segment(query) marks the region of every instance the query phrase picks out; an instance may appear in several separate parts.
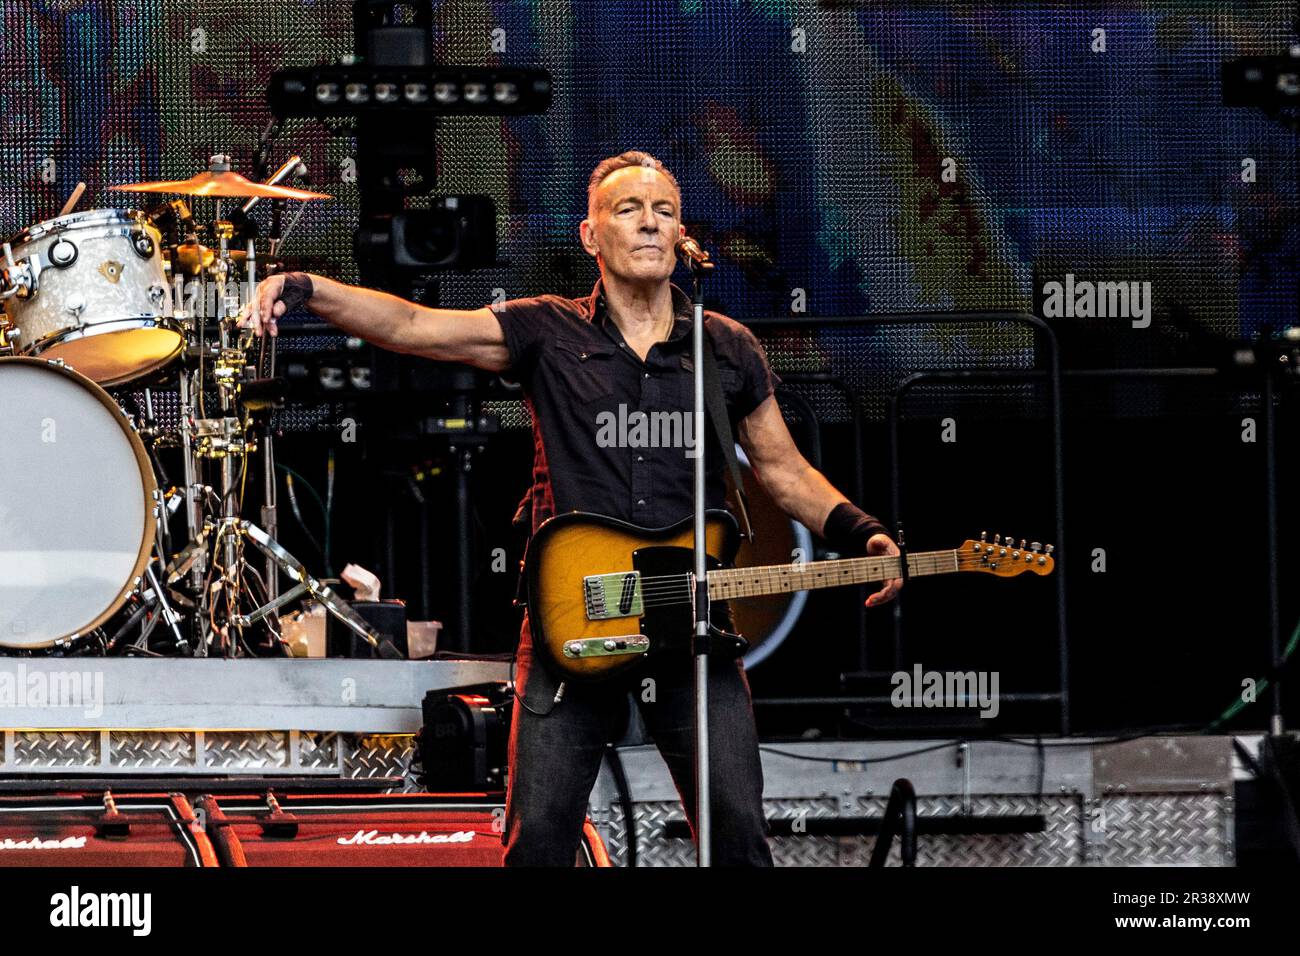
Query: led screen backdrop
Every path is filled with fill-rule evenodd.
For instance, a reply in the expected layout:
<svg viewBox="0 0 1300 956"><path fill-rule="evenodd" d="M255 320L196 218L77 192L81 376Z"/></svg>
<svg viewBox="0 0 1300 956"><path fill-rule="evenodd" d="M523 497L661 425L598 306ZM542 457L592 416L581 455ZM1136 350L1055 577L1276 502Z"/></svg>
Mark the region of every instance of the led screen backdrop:
<svg viewBox="0 0 1300 956"><path fill-rule="evenodd" d="M722 262L711 294L719 306L741 319L802 309L815 316L936 309L1032 309L1037 285L1069 274L1092 281L1151 282L1152 328L1134 331L1126 318L1072 320L1089 333L1074 354L1141 364L1179 358L1202 337L1248 334L1294 315L1295 136L1259 112L1220 106L1219 66L1227 58L1284 49L1295 10L1290 2L918 4L696 0L601 2L459 0L435 4L437 56L441 62L545 66L557 80L554 106L540 117L445 120L438 129L441 192L490 192L498 202L501 254L511 265L447 282L441 294L447 304L482 304L497 287L512 295L587 291L595 272L575 241L587 173L597 159L628 147L651 149L674 169L684 188L686 219ZM148 199L105 192L111 182L190 176L217 150L231 152L244 172L268 116L265 87L275 68L333 60L353 50L350 4L337 0L252 4L230 0L105 2L5 0L0 27L0 228L10 232L53 214L78 178L90 185L84 206L142 204ZM292 121L273 154L304 153L315 184L338 198L309 208L285 252L318 258L343 278L356 277L350 251L356 213L351 139L310 121ZM898 330L877 340L872 359L897 365L980 364L1028 343L1007 328L995 334ZM777 365L819 367L835 340L814 355L780 354ZM1242 182L1243 159L1254 160L1254 182Z"/></svg>
<svg viewBox="0 0 1300 956"><path fill-rule="evenodd" d="M589 169L602 157L632 147L657 153L683 183L686 221L720 261L710 292L716 306L738 318L847 316L927 310L1032 310L1050 281L1150 283L1150 327L1134 328L1131 316L1054 318L1067 365L1192 365L1213 361L1227 341L1295 318L1296 135L1258 111L1221 107L1219 71L1224 59L1283 51L1292 35L1293 2L863 3L822 8L809 0L609 0L601 2L459 0L436 5L436 55L441 62L546 67L555 78L555 103L544 116L450 120L407 134L437 137L440 193L489 193L497 200L500 267L443 282L444 304L482 306L494 294L587 293L596 273L576 241ZM1209 400L1212 413L1168 430L1161 418L1091 434L1067 427L1075 709L1110 727L1126 713L1163 721L1171 697L1203 723L1239 692L1241 674L1259 674L1265 648L1261 445L1240 442L1241 417L1258 409L1202 382L1130 383L1122 400L1075 378L1069 408L1121 419L1140 407L1172 416ZM333 61L354 50L349 2L309 2L5 0L0 6L0 233L51 217L80 178L90 187L82 208L147 204L149 197L106 192L110 183L190 177L222 150L246 173L269 114L264 91L275 69ZM1053 527L1041 388L1003 385L913 391L900 455L911 544L944 548L982 528L1045 537ZM982 582L945 582L942 601L906 600L907 640L896 648L888 621L872 619L869 654L858 659L848 592L816 594L797 634L759 672L755 690L842 691L838 675L862 663L939 666L1000 668L1006 690L1051 690L1056 666L1051 587L981 588ZM787 416L821 418L826 473L868 509L886 513L883 412L890 385L915 368L1027 367L1042 360L1025 330L1008 324L874 328L839 324L759 332L778 372L828 371L846 380L866 417L858 468L842 390L797 386L807 403L784 401ZM455 539L451 470L418 512L405 488L428 452L381 440L366 449L339 444L340 501L365 498L376 513L339 522L334 557L374 566L417 616L456 621L452 548L434 547L434 573L423 574L407 531L423 521L435 545ZM299 120L286 124L271 159L302 153L315 186L337 198L309 206L284 250L324 272L355 279L356 145L346 127ZM529 475L522 403L500 403L505 427L476 469L480 555L508 540L508 519ZM509 650L517 635L512 576L483 572L476 577L477 646ZM1230 582L1221 568L1147 560L1203 548L1206 508L1248 558ZM314 437L280 445L283 459L323 486L326 454ZM962 401L962 443L941 444L928 416L950 415ZM316 568L326 563L285 514L282 540ZM797 652L832 622L840 635L824 661ZM1114 574L1091 574L1087 554L1109 548ZM998 622L997 639L969 641L969 621ZM1122 688L1107 677L1116 653L1134 664ZM400 530L400 551L379 544L385 523ZM990 419L974 429L965 419L972 406Z"/></svg>

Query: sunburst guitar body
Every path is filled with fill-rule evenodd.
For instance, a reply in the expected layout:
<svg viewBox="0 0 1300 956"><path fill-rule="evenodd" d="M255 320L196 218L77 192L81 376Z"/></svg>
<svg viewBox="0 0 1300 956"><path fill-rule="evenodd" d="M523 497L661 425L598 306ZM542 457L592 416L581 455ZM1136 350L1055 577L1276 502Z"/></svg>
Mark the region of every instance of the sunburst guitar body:
<svg viewBox="0 0 1300 956"><path fill-rule="evenodd" d="M613 518L573 511L550 519L540 527L529 545L527 567L529 622L534 646L546 664L568 681L597 681L631 669L642 660L677 646L689 646L694 618L692 601L693 523L690 517L668 528L648 529ZM732 562L740 542L738 527L728 511L710 511L706 517L706 547L710 570Z"/></svg>

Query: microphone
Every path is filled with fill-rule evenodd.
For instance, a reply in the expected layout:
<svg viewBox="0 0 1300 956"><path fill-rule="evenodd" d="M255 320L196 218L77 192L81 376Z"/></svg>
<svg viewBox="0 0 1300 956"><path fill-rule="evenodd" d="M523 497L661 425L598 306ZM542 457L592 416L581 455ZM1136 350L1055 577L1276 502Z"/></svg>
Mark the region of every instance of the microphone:
<svg viewBox="0 0 1300 956"><path fill-rule="evenodd" d="M675 252L692 271L708 271L713 269L714 265L710 260L710 255L692 238L688 236L682 236L675 244Z"/></svg>

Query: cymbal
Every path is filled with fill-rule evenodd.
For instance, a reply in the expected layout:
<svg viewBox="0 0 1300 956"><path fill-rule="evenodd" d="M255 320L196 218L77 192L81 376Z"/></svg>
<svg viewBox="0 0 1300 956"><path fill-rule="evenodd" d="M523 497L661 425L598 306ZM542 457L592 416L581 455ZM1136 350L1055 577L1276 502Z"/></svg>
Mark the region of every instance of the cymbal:
<svg viewBox="0 0 1300 956"><path fill-rule="evenodd" d="M213 248L193 242L179 244L175 251L175 259L171 259L171 250L164 247L163 255L172 263L173 274L182 274L195 276L212 265L216 254ZM229 249L229 255L232 261L242 263L246 261L246 252L241 249Z"/></svg>
<svg viewBox="0 0 1300 956"><path fill-rule="evenodd" d="M171 193L196 196L231 197L259 197L277 199L308 200L333 198L326 194L253 182L234 171L205 171L186 180L143 182L110 186L110 190L119 191L159 193Z"/></svg>

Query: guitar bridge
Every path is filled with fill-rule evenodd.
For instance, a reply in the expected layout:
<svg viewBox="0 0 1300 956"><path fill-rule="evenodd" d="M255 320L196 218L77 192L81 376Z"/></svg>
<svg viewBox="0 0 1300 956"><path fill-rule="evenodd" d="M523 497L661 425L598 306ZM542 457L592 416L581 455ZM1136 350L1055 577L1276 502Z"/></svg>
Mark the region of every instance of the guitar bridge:
<svg viewBox="0 0 1300 956"><path fill-rule="evenodd" d="M588 620L605 620L624 617L640 617L643 611L640 571L629 571L587 576L583 579L585 609Z"/></svg>
<svg viewBox="0 0 1300 956"><path fill-rule="evenodd" d="M569 640L563 643L564 657L573 659L638 654L646 653L649 649L650 644L648 636L638 634Z"/></svg>

